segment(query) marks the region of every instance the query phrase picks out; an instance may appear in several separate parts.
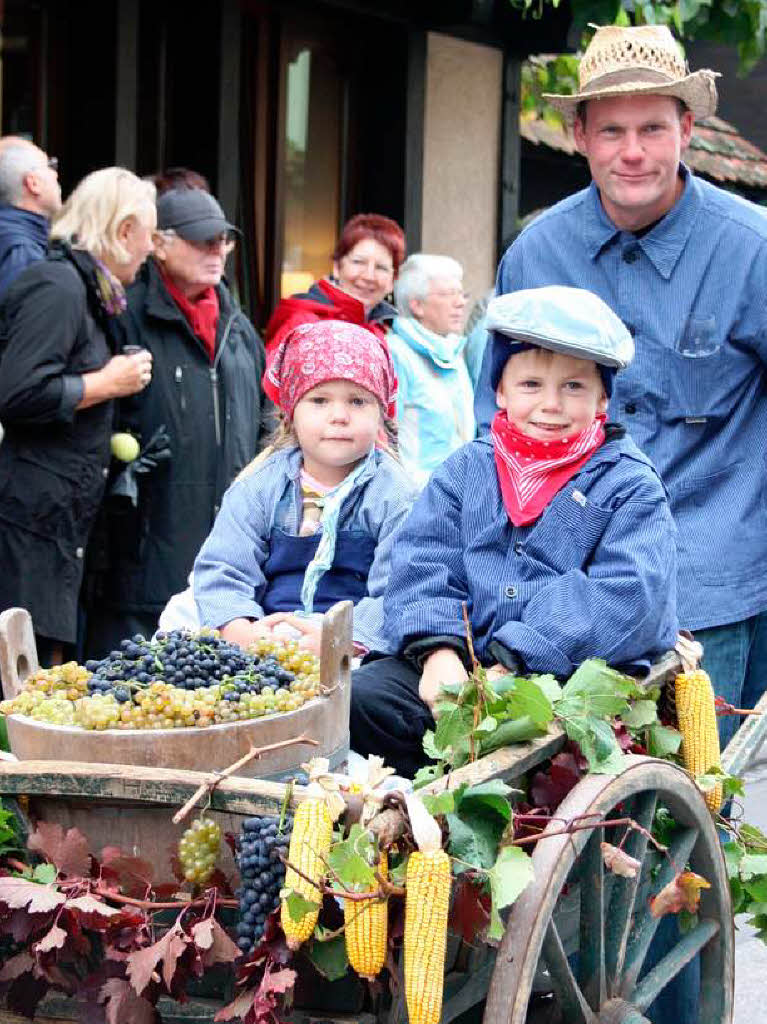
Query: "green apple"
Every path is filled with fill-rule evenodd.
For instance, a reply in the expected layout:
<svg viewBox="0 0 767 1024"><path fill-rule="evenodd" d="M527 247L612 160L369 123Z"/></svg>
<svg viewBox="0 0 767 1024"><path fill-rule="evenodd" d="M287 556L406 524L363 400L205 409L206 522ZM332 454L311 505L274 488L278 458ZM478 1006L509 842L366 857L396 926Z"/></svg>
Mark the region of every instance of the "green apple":
<svg viewBox="0 0 767 1024"><path fill-rule="evenodd" d="M113 456L119 460L127 463L133 461L138 455L140 451L140 445L136 438L131 434L126 432L116 433L111 436L111 451Z"/></svg>

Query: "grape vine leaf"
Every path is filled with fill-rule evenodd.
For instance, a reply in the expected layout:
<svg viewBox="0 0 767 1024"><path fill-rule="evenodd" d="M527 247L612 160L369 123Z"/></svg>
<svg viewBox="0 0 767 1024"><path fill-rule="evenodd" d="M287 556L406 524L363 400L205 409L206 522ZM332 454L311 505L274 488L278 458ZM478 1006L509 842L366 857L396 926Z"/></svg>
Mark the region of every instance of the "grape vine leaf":
<svg viewBox="0 0 767 1024"><path fill-rule="evenodd" d="M135 895L142 894L153 883L154 869L150 862L141 858L128 856L119 848L115 846L106 846L101 851L99 859L101 864L103 877L113 882L128 895Z"/></svg>
<svg viewBox="0 0 767 1024"><path fill-rule="evenodd" d="M44 913L51 910L65 902L66 896L54 888L38 884L29 880L18 878L0 878L0 903L5 903L10 909L26 908L29 913Z"/></svg>
<svg viewBox="0 0 767 1024"><path fill-rule="evenodd" d="M357 888L368 889L376 884L374 865L376 857L371 834L357 823L352 826L347 839L333 844L328 856L328 863L343 888L351 891Z"/></svg>
<svg viewBox="0 0 767 1024"><path fill-rule="evenodd" d="M29 837L27 845L31 851L40 853L49 861L55 865L62 875L75 877L89 876L91 859L86 838L75 828L69 828L65 834L61 825L44 822L38 822L36 829Z"/></svg>
<svg viewBox="0 0 767 1024"><path fill-rule="evenodd" d="M36 953L43 953L58 948L62 948L67 939L67 932L62 928L57 925L53 925L47 933L33 947Z"/></svg>
<svg viewBox="0 0 767 1024"><path fill-rule="evenodd" d="M620 772L624 766L625 760L610 723L591 715L579 715L566 718L563 723L569 738L577 744L588 763L589 770L594 773L612 774Z"/></svg>
<svg viewBox="0 0 767 1024"><path fill-rule="evenodd" d="M743 881L748 881L757 875L767 875L767 854L754 854L746 853L743 857L740 863L740 876Z"/></svg>
<svg viewBox="0 0 767 1024"><path fill-rule="evenodd" d="M299 893L294 890L282 890L280 897L285 900L290 918L294 921L301 921L306 914L318 909L320 903L307 900Z"/></svg>
<svg viewBox="0 0 767 1024"><path fill-rule="evenodd" d="M124 1024L128 1021L132 1024L156 1024L159 1020L159 1015L155 1007L147 1000L136 993L128 982L122 978L112 978L105 982L99 993L98 1001L105 1004L107 1024Z"/></svg>
<svg viewBox="0 0 767 1024"><path fill-rule="evenodd" d="M542 674L538 675L534 674L528 678L537 685L552 704L561 697L562 692L562 688L554 675L550 674Z"/></svg>
<svg viewBox="0 0 767 1024"><path fill-rule="evenodd" d="M475 807L497 815L507 824L511 818L511 808L508 797L515 791L500 779L495 779L468 787L463 787L454 791L457 807L461 813Z"/></svg>
<svg viewBox="0 0 767 1024"><path fill-rule="evenodd" d="M644 693L631 678L610 667L601 659L589 659L580 665L567 682L562 691L562 697L555 703L555 711L560 717L585 716L595 716L600 718L622 716L628 710L628 698L644 697Z"/></svg>
<svg viewBox="0 0 767 1024"><path fill-rule="evenodd" d="M622 716L622 720L626 727L633 729L639 729L647 727L657 720L657 705L654 700L642 699L632 703Z"/></svg>
<svg viewBox="0 0 767 1024"><path fill-rule="evenodd" d="M691 913L696 913L699 905L701 889L710 889L711 885L705 878L691 871L685 871L675 876L655 897L650 900L650 913L655 918L659 918L669 913L678 913L683 909Z"/></svg>
<svg viewBox="0 0 767 1024"><path fill-rule="evenodd" d="M308 946L307 955L318 972L329 981L336 981L345 976L349 966L344 937L342 935L326 941L320 941L316 939Z"/></svg>
<svg viewBox="0 0 767 1024"><path fill-rule="evenodd" d="M582 773L579 769L577 759L571 751L562 751L551 760L548 772L538 770L532 778L530 789L530 796L534 806L554 810L579 781Z"/></svg>
<svg viewBox="0 0 767 1024"><path fill-rule="evenodd" d="M121 912L89 894L71 898L67 902L67 910L78 912L80 922L84 927L95 930L104 930L109 927L112 918L120 918Z"/></svg>
<svg viewBox="0 0 767 1024"><path fill-rule="evenodd" d="M0 966L0 983L11 981L22 974L33 970L35 962L33 958L27 950L23 950L12 957Z"/></svg>
<svg viewBox="0 0 767 1024"><path fill-rule="evenodd" d="M498 845L505 826L504 820L496 815L488 815L483 806L447 815L446 819L449 831L449 853L457 861L456 870L463 871L472 868L490 868L494 862Z"/></svg>
<svg viewBox="0 0 767 1024"><path fill-rule="evenodd" d="M192 925L191 934L194 944L201 953L204 967L208 967L217 962L233 962L241 955L240 950L212 915Z"/></svg>
<svg viewBox="0 0 767 1024"><path fill-rule="evenodd" d="M57 876L57 869L52 863L45 862L35 866L31 874L32 880L40 884L49 884L55 881Z"/></svg>
<svg viewBox="0 0 767 1024"><path fill-rule="evenodd" d="M656 723L651 724L647 732L647 751L650 756L665 759L677 753L681 745L682 739L681 733L676 729Z"/></svg>
<svg viewBox="0 0 767 1024"><path fill-rule="evenodd" d="M490 926L487 937L499 941L503 934L503 925L499 911L513 903L534 878L532 860L521 848L508 846L501 849L493 867L488 873L491 895Z"/></svg>
<svg viewBox="0 0 767 1024"><path fill-rule="evenodd" d="M456 804L456 798L455 791L449 790L445 790L440 793L424 795L422 799L427 810L433 816L447 815L454 812Z"/></svg>
<svg viewBox="0 0 767 1024"><path fill-rule="evenodd" d="M451 904L450 919L450 930L468 943L476 945L487 927L490 919L490 897L482 881L478 881L463 873L455 882Z"/></svg>
<svg viewBox="0 0 767 1024"><path fill-rule="evenodd" d="M152 945L133 952L127 957L126 972L136 994L140 996L148 985L159 963L163 963L162 976L167 988L170 988L178 959L184 952L190 940L177 923L168 932Z"/></svg>
<svg viewBox="0 0 767 1024"><path fill-rule="evenodd" d="M416 773L413 780L413 788L417 790L444 776L445 772L444 762L438 761L438 763L427 765L419 769ZM424 742L424 749L429 757L425 742Z"/></svg>
<svg viewBox="0 0 767 1024"><path fill-rule="evenodd" d="M438 761L441 759L442 755L435 742L435 734L433 730L427 730L424 734L422 743L424 751L429 758Z"/></svg>
<svg viewBox="0 0 767 1024"><path fill-rule="evenodd" d="M473 726L473 709L468 706L451 706L449 710L445 710L438 718L434 741L435 746L439 752L438 756L442 759L449 759L454 766L459 766L467 761L470 747L469 739ZM449 750L449 757L445 756Z"/></svg>
<svg viewBox="0 0 767 1024"><path fill-rule="evenodd" d="M538 684L530 679L523 677L513 677L513 684L503 692L503 719L517 720L528 716L539 730L545 730L553 718L552 703ZM495 715L500 718L500 713L494 701L491 707Z"/></svg>

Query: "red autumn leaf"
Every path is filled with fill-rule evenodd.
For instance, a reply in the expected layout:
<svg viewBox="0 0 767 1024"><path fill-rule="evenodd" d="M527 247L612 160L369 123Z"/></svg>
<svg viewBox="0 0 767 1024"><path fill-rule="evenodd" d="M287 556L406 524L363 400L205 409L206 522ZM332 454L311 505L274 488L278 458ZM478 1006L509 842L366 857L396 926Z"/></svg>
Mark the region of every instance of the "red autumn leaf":
<svg viewBox="0 0 767 1024"><path fill-rule="evenodd" d="M465 875L461 875L454 886L450 923L450 930L468 943L477 944L479 935L484 932L489 922L490 898L481 888Z"/></svg>
<svg viewBox="0 0 767 1024"><path fill-rule="evenodd" d="M121 978L111 978L102 987L99 994L99 1002L106 1002L106 1016L107 1024L154 1024L158 1019L156 1008L149 1002L135 993L126 980Z"/></svg>
<svg viewBox="0 0 767 1024"><path fill-rule="evenodd" d="M106 846L101 850L100 858L102 869L102 877L122 888L129 895L140 894L152 885L154 872L152 864L148 861L137 857L130 857L124 854L120 848L113 846Z"/></svg>
<svg viewBox="0 0 767 1024"><path fill-rule="evenodd" d="M688 871L676 875L650 902L650 909L653 917L659 918L669 913L678 913L683 909L693 914L697 912L700 900L700 890L711 888L710 883L703 877L693 872Z"/></svg>
<svg viewBox="0 0 767 1024"><path fill-rule="evenodd" d="M43 953L58 948L62 948L67 939L67 932L57 925L53 925L46 935L36 943L33 947L36 953Z"/></svg>
<svg viewBox="0 0 767 1024"><path fill-rule="evenodd" d="M84 934L81 920L76 913L70 913L66 905L59 920L68 937L70 949L75 953L84 956L88 956L92 948L92 944L89 938Z"/></svg>
<svg viewBox="0 0 767 1024"><path fill-rule="evenodd" d="M66 876L75 877L89 876L91 859L86 838L76 828L71 828L65 833L60 825L43 822L39 822L35 830L28 839L28 848L32 851L41 853L47 860L54 864L59 872Z"/></svg>
<svg viewBox="0 0 767 1024"><path fill-rule="evenodd" d="M641 862L629 855L622 849L603 841L600 846L604 863L607 869L617 875L629 878L636 878L638 872L641 868Z"/></svg>
<svg viewBox="0 0 767 1024"><path fill-rule="evenodd" d="M249 989L240 992L233 1001L217 1012L214 1018L215 1022L229 1021L235 1019L239 1020L245 1017L247 1013L253 1008L254 992Z"/></svg>
<svg viewBox="0 0 767 1024"><path fill-rule="evenodd" d="M8 982L33 969L34 965L34 960L28 951L25 950L12 957L4 964L0 968L0 982Z"/></svg>
<svg viewBox="0 0 767 1024"><path fill-rule="evenodd" d="M23 973L13 980L6 994L4 1008L12 1012L31 1019L35 1016L35 1011L38 1004L45 995L49 987L49 983L46 979L34 976L30 973Z"/></svg>
<svg viewBox="0 0 767 1024"><path fill-rule="evenodd" d="M121 912L89 894L67 900L67 911L77 911L82 925L93 930L105 930L109 925L111 919L120 917Z"/></svg>
<svg viewBox="0 0 767 1024"><path fill-rule="evenodd" d="M202 952L203 966L207 967L217 962L234 962L241 954L239 948L229 937L225 931L212 916L200 921L191 928L191 935L196 947Z"/></svg>
<svg viewBox="0 0 767 1024"><path fill-rule="evenodd" d="M0 878L0 903L6 904L10 909L27 908L30 913L44 913L51 910L65 902L66 897L56 889L48 885L44 885L21 878Z"/></svg>
<svg viewBox="0 0 767 1024"><path fill-rule="evenodd" d="M26 944L30 936L47 925L50 919L50 913L32 914L22 909L17 909L10 912L2 921L2 931L10 935L16 943Z"/></svg>
<svg viewBox="0 0 767 1024"><path fill-rule="evenodd" d="M535 806L543 808L555 809L580 780L582 774L575 756L572 752L565 751L558 754L551 760L548 770L536 772L532 780L530 790L530 798Z"/></svg>
<svg viewBox="0 0 767 1024"><path fill-rule="evenodd" d="M159 940L150 946L132 953L128 958L126 972L136 993L141 995L149 983L159 963L163 961L163 980L169 989L178 958L184 951L190 939L175 925Z"/></svg>

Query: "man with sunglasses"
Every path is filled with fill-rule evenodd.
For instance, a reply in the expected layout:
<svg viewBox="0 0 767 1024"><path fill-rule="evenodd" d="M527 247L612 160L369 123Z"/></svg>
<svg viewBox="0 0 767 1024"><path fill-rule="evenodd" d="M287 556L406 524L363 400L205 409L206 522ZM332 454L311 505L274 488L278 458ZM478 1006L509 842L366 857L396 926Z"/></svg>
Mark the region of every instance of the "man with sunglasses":
<svg viewBox="0 0 767 1024"><path fill-rule="evenodd" d="M0 298L11 283L30 263L43 258L47 252L50 221L61 207L61 192L57 171L57 161L28 140L13 135L0 139Z"/></svg>
<svg viewBox="0 0 767 1024"><path fill-rule="evenodd" d="M123 343L147 348L153 356L152 382L136 397L119 403L117 429L131 431L144 447L162 426L167 434L171 456L140 475L136 507L124 498L111 498L105 511L109 518L101 577L90 597L88 656L101 657L126 637L138 633L150 636L157 627L159 615L172 595L182 591L198 551L211 528L224 491L237 473L256 455L271 424L271 407L260 386L265 364L263 343L225 284L224 269L237 232L212 194L198 188L175 188L158 196L154 252L128 293L128 309L119 322Z"/></svg>

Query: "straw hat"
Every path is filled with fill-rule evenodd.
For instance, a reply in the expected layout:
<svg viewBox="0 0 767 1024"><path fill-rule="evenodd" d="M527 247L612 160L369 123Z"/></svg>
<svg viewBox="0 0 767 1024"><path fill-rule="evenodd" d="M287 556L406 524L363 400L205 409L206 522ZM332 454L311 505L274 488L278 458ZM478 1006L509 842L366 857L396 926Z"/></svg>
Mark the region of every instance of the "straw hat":
<svg viewBox="0 0 767 1024"><path fill-rule="evenodd" d="M578 103L589 99L630 94L652 94L673 96L681 99L698 119L714 114L717 105L716 72L703 69L690 74L687 65L669 29L665 26L647 25L627 28L613 25L598 28L580 62L579 75L579 92L574 95L544 94L544 98L570 120L574 119Z"/></svg>

